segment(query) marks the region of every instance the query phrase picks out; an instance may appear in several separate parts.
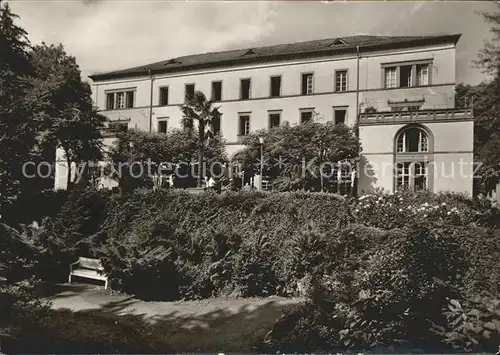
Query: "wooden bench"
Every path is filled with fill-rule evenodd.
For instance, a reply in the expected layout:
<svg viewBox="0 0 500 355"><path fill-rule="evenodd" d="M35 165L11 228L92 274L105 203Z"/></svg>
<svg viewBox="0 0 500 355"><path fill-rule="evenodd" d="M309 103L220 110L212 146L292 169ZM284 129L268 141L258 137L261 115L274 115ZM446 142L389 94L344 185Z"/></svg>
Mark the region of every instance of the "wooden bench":
<svg viewBox="0 0 500 355"><path fill-rule="evenodd" d="M69 283L71 283L72 276L75 276L90 279L100 280L105 282L105 290L108 286L108 277L103 273L104 269L101 264L100 260L91 258L79 257L78 261L75 262L70 265Z"/></svg>

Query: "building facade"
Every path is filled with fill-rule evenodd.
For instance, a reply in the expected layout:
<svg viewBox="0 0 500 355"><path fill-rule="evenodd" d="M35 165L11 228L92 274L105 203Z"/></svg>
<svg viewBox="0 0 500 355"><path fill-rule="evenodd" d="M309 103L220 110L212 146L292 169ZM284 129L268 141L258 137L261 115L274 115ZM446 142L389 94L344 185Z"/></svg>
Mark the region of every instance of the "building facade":
<svg viewBox="0 0 500 355"><path fill-rule="evenodd" d="M455 51L460 35L404 37L356 36L264 47L186 56L134 68L91 76L95 104L109 119L110 126L154 132L166 132L173 128L181 128L181 107L186 97L200 90L220 107L221 119L211 130L220 132L227 142L226 149L230 158L243 148L241 141L243 137L256 130L267 129L283 123L300 124L312 119L322 122L330 121L358 126L363 152L359 172L358 191L368 191L379 187L392 192L400 186L472 194L473 131L472 110L454 110L455 77ZM57 177L55 184L64 187L65 180ZM65 167L59 163L59 175L63 175ZM452 174L451 169L462 169L461 174ZM105 144L110 144L113 138L106 138Z"/></svg>

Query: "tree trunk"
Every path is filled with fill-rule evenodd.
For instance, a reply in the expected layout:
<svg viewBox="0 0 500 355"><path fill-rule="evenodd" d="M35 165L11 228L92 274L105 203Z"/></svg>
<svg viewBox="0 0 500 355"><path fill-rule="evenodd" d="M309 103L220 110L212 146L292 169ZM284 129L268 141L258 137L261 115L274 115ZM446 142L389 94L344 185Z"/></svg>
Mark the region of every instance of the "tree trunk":
<svg viewBox="0 0 500 355"><path fill-rule="evenodd" d="M67 154L66 152L67 159L66 157L67 168L68 166L67 175L67 190L70 190L71 186L71 160Z"/></svg>
<svg viewBox="0 0 500 355"><path fill-rule="evenodd" d="M321 192L324 192L324 180L323 173L321 165L320 166L320 180L321 188Z"/></svg>
<svg viewBox="0 0 500 355"><path fill-rule="evenodd" d="M203 177L203 145L204 144L200 143L198 155L198 187L203 187L204 178Z"/></svg>
<svg viewBox="0 0 500 355"><path fill-rule="evenodd" d="M203 168L204 152L204 136L205 130L204 123L201 119L198 123L199 143L198 162L199 166L198 177L198 187L203 187L203 182L204 172Z"/></svg>
<svg viewBox="0 0 500 355"><path fill-rule="evenodd" d="M324 159L323 158L323 151L321 151L320 159L319 163L319 167L320 179L321 192L324 192L324 179L323 168L322 164Z"/></svg>

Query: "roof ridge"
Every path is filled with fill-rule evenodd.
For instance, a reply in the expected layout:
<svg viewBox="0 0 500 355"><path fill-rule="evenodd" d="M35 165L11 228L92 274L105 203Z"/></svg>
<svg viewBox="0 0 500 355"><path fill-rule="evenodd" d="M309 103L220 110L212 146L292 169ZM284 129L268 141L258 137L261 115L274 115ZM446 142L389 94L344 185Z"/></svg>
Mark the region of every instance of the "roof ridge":
<svg viewBox="0 0 500 355"><path fill-rule="evenodd" d="M405 38L412 38L412 39L428 37L434 37L447 36L447 34L437 35L405 36L395 36L373 35L358 34L358 35L331 37L312 40L308 40L296 42L283 43L263 46L258 46L234 49L223 50L219 51L210 51L198 53L187 54L182 56L174 57L156 62L147 64L142 66L148 66L161 63L166 62L170 60L179 60L182 58L196 56L201 56L211 54L218 54L234 52L243 52L245 53L251 50L258 52L258 49L266 49L274 47L281 46L297 45L315 42L330 41L334 41L340 39L346 42L348 42L347 39L353 39L363 37L370 37L371 39L380 38L387 39L396 38L400 39ZM350 46L350 43L346 44Z"/></svg>
<svg viewBox="0 0 500 355"><path fill-rule="evenodd" d="M325 50L334 50L334 47L340 47L339 50L350 50L358 46L397 45L418 40L437 40L442 39L448 41L453 40L455 44L462 35L456 34L441 34L410 36L392 36L376 35L358 34L357 35L323 38L290 43L283 43L264 46L258 46L243 48L209 52L188 54L138 66L91 75L90 79L99 78L103 78L107 76L129 76L135 74L157 70L165 70L169 67L168 63L179 62L179 65L169 66L173 69L176 68L180 70L185 67L208 64L212 65L218 62L223 62L255 58L255 59L275 56L286 55L304 54L318 52ZM334 46L331 44L339 40L346 42L341 46ZM250 51L254 51L255 55L245 56Z"/></svg>

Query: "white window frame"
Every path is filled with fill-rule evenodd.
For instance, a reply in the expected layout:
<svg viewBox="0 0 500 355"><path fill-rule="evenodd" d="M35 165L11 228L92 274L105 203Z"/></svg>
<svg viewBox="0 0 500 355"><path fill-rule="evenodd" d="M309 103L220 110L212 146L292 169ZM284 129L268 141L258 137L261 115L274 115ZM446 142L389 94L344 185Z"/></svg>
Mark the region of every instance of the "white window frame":
<svg viewBox="0 0 500 355"><path fill-rule="evenodd" d="M429 69L430 65L429 64L423 65L417 65L417 86L428 86L429 84ZM425 77L424 75L425 72Z"/></svg>
<svg viewBox="0 0 500 355"><path fill-rule="evenodd" d="M384 84L385 88L396 88L397 86L397 71L398 71L396 66L392 67L388 67L384 68Z"/></svg>
<svg viewBox="0 0 500 355"><path fill-rule="evenodd" d="M310 95L314 94L314 73L312 72L304 72L306 73L301 73L301 79L300 83L301 87L301 94L304 95ZM302 88L304 76L306 76L306 90L303 94L302 89Z"/></svg>
<svg viewBox="0 0 500 355"><path fill-rule="evenodd" d="M415 191L415 181L417 178L424 177L424 189L428 190L428 166L429 165L424 162L414 162L413 165L414 165L413 184L414 184L413 188Z"/></svg>
<svg viewBox="0 0 500 355"><path fill-rule="evenodd" d="M129 108L134 108L135 106L135 102L136 92L135 88L133 89L121 89L109 91L105 92L106 101L105 106L106 104L106 110L121 110ZM112 95L113 99L112 100L113 104L113 108L108 108L108 95ZM130 107L128 101L129 97L128 93L133 92L133 101ZM123 99L120 101L120 97Z"/></svg>
<svg viewBox="0 0 500 355"><path fill-rule="evenodd" d="M251 114L249 113L239 113L238 116L238 136L248 136L250 133L250 126ZM241 123L242 117L246 117L249 119L245 122L244 131L245 132L242 132L240 131L241 127Z"/></svg>
<svg viewBox="0 0 500 355"><path fill-rule="evenodd" d="M335 71L335 92L347 92L348 90L348 70L346 69L340 69Z"/></svg>
<svg viewBox="0 0 500 355"><path fill-rule="evenodd" d="M410 162L401 162L397 163L396 168L396 174L395 178L396 190L400 189L402 187L408 189L412 191L416 191L416 182L417 178L423 177L424 179L423 189L428 190L429 188L429 168L427 162L417 161Z"/></svg>
<svg viewBox="0 0 500 355"><path fill-rule="evenodd" d="M427 153L429 149L429 138L427 133L423 129L417 128L409 128L401 132L396 141L397 147L397 153ZM411 152L407 151L407 133L413 130L418 130L419 134L418 141L418 148L417 152Z"/></svg>
<svg viewBox="0 0 500 355"><path fill-rule="evenodd" d="M413 61L385 63L382 63L382 87L387 89L396 88L424 87L431 85L432 77L432 67L433 59L429 58L430 59L421 59ZM401 77L402 67L406 67L411 68L408 77L408 86L402 86ZM392 78L394 74L396 78Z"/></svg>
<svg viewBox="0 0 500 355"><path fill-rule="evenodd" d="M401 187L411 189L411 177L412 163L410 162L399 162L401 163L397 163L396 169L396 190L400 188Z"/></svg>
<svg viewBox="0 0 500 355"><path fill-rule="evenodd" d="M119 92L115 93L115 105L116 109L124 109L126 106L126 93L124 92Z"/></svg>

